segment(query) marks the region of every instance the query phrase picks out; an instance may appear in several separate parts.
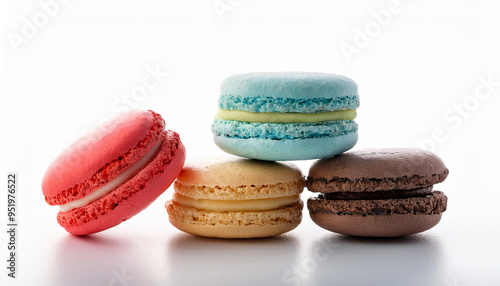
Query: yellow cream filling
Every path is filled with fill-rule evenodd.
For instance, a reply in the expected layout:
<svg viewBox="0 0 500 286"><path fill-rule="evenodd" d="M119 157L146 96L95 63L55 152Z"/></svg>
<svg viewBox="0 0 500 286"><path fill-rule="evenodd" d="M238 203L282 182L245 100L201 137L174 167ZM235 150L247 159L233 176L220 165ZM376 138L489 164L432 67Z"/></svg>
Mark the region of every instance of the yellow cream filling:
<svg viewBox="0 0 500 286"><path fill-rule="evenodd" d="M357 114L356 110L343 110L327 112L311 113L259 113L236 110L229 110L219 109L215 117L225 120L231 120L247 122L274 123L312 123L328 121L345 120L353 120Z"/></svg>
<svg viewBox="0 0 500 286"><path fill-rule="evenodd" d="M195 199L178 194L174 192L172 199L175 202L183 206L190 207L197 209L203 210L220 212L239 211L265 211L277 209L295 203L299 201L299 195L264 199L236 200L231 201L219 200Z"/></svg>

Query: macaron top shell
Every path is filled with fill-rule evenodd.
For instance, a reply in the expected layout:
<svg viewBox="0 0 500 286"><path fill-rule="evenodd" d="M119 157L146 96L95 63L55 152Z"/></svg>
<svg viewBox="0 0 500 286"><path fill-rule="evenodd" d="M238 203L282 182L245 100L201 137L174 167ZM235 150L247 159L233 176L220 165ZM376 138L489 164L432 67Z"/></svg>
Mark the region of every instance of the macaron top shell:
<svg viewBox="0 0 500 286"><path fill-rule="evenodd" d="M212 158L198 161L186 164L177 179L174 185L175 191L180 194L195 199L228 200L240 200L257 199L299 195L303 190L305 185L305 181L300 170L295 165L268 161L261 161L250 159L230 158Z"/></svg>
<svg viewBox="0 0 500 286"><path fill-rule="evenodd" d="M371 178L379 178L412 176L416 175L421 176L444 173L447 169L442 160L430 151L411 148L388 148L386 149L369 149L344 153L330 158L321 159L317 161L310 167L309 176L313 178L346 178L350 179Z"/></svg>
<svg viewBox="0 0 500 286"><path fill-rule="evenodd" d="M208 187L231 186L240 186L249 184L258 184L263 185L274 184L293 181L302 178L301 172L295 165L268 161L262 161L233 157L235 158L209 158L186 164L176 181L186 185L202 185Z"/></svg>
<svg viewBox="0 0 500 286"><path fill-rule="evenodd" d="M233 75L224 80L221 86L221 95L219 101L219 108L227 110L240 110L252 112L291 112L312 113L339 110L354 109L359 106L358 88L355 82L345 76L323 73L301 72L258 72Z"/></svg>
<svg viewBox="0 0 500 286"><path fill-rule="evenodd" d="M42 180L42 188L46 201L52 205L61 205L71 201L79 199L91 193L114 178L149 152L160 140L166 125L161 116L151 111L133 110L122 114L113 119L79 139L62 152L49 167Z"/></svg>
<svg viewBox="0 0 500 286"><path fill-rule="evenodd" d="M448 174L448 170L439 157L428 151L408 148L398 149L370 149L345 153L334 157L318 160L311 166L307 180L307 187L310 191L323 193L344 192L369 192L389 190L405 190L429 187L445 180Z"/></svg>

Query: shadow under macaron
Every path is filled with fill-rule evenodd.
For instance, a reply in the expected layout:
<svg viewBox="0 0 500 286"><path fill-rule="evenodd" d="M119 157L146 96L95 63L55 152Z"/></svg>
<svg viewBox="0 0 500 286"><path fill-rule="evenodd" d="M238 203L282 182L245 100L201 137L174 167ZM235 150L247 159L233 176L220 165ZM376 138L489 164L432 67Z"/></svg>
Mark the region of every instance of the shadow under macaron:
<svg viewBox="0 0 500 286"><path fill-rule="evenodd" d="M438 237L426 234L420 234L390 238L376 238L358 237L335 234L328 234L314 241L308 251L307 257L311 257L315 261L309 263L308 275L303 284L308 285L319 285L326 281L333 285L439 285L443 283L442 255L443 247Z"/></svg>
<svg viewBox="0 0 500 286"><path fill-rule="evenodd" d="M173 285L195 285L206 284L208 280L214 282L218 281L227 285L257 285L263 281L268 285L282 284L282 273L296 262L299 245L299 241L294 235L288 234L264 238L226 239L201 237L183 233L179 233L168 241L166 252L168 264L168 281Z"/></svg>
<svg viewBox="0 0 500 286"><path fill-rule="evenodd" d="M48 260L51 265L52 270L49 274L48 280L50 285L100 285L107 284L113 277L110 269L115 269L119 272L125 260L124 257L128 255L129 243L126 241L112 236L100 234L81 236L70 235L68 234L58 241L57 248L52 251L52 257Z"/></svg>

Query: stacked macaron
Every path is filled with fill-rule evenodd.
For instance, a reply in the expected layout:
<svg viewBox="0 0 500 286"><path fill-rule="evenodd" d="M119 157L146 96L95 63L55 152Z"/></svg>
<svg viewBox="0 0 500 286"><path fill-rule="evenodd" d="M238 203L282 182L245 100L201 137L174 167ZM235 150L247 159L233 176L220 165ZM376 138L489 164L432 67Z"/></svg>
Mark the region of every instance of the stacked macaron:
<svg viewBox="0 0 500 286"><path fill-rule="evenodd" d="M439 222L442 212L446 210L447 197L439 191L432 192L432 185L442 182L449 172L440 159L430 152L408 149L373 150L340 154L355 146L357 139L357 125L354 120L359 102L356 83L343 76L317 73L290 72L286 73L250 73L231 76L222 83L217 114L212 126L215 142L222 150L235 155L262 160L296 160L322 158L312 166L308 176L307 185L310 191L324 193L318 197L309 199L308 206L312 218L319 225L334 232L362 236L397 236L417 233L431 228Z"/></svg>
<svg viewBox="0 0 500 286"><path fill-rule="evenodd" d="M226 152L251 159L222 159L219 163L194 162L186 166L174 185L175 192L171 201L167 202L166 207L172 224L182 231L203 236L234 238L271 236L286 232L294 228L300 223L302 215L302 203L299 196L303 189L303 177L299 169L290 164L286 165L270 161L302 160L327 157L341 153L353 147L357 141L357 125L354 120L359 102L356 83L343 76L319 73L289 72L285 73L250 73L231 76L222 83L217 114L212 125L215 143Z"/></svg>
<svg viewBox="0 0 500 286"><path fill-rule="evenodd" d="M359 106L359 97L356 84L351 79L337 75L321 73L291 72L280 73L250 73L233 75L222 82L217 114L212 126L215 143L225 152L244 157L272 161L303 160L329 157L351 149L356 143L358 126L353 120L356 116L356 110Z"/></svg>
<svg viewBox="0 0 500 286"><path fill-rule="evenodd" d="M247 238L280 235L295 228L301 223L303 204L299 197L306 184L309 191L322 193L308 200L307 207L314 222L325 229L342 234L373 237L390 237L413 234L430 229L438 223L447 206L447 197L441 192L433 190L433 186L445 180L449 172L440 159L430 152L416 149L376 149L346 152L356 144L358 137L358 126L354 120L359 103L357 85L350 79L342 76L321 73L287 72L283 73L250 73L231 76L222 83L217 113L212 125L215 143L224 151L243 158L231 157L192 161L184 166L185 150L178 134L165 128L165 122L160 115L152 111L130 111L118 116L77 141L61 153L49 167L43 179L42 188L47 203L61 206L56 221L70 233L80 235L95 233L117 225L143 210L170 186L175 179L173 196L165 205L171 223L181 231L201 236L225 238ZM307 181L295 164L274 161L304 160L319 159L310 168Z"/></svg>

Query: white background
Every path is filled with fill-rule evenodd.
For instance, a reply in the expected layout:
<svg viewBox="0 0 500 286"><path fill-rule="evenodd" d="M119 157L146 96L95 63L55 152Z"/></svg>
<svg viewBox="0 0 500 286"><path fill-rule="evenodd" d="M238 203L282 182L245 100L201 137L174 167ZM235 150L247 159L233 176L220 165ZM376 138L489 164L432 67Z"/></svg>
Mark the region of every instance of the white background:
<svg viewBox="0 0 500 286"><path fill-rule="evenodd" d="M0 221L0 285L231 285L240 284L333 285L500 285L500 204L498 135L500 83L500 1L443 1L436 3L416 1L302 1L99 1L62 3L43 1L0 1L1 44L0 70L1 162ZM294 231L276 238L249 240L224 240L199 238L182 233L169 224L164 206L172 192L171 187L147 209L127 222L99 234L83 237L70 236L56 223L57 208L46 205L40 186L45 169L64 147L101 122L129 108L152 109L164 117L169 128L179 132L187 149L189 161L206 156L225 155L213 144L210 125L215 113L220 82L230 74L254 71L290 71L294 70L327 72L345 75L358 82L361 101L358 118L360 139L355 149L374 147L422 147L435 151L450 169L448 180L436 187L449 197L449 205L440 224L430 231L401 239L359 239L329 233L312 223L306 210L301 225ZM6 175L10 170L18 173L18 267L16 280L7 278ZM151 74L151 69L159 71L160 77L145 88L142 81ZM296 162L306 175L312 161ZM311 195L306 189L301 197L305 200Z"/></svg>

